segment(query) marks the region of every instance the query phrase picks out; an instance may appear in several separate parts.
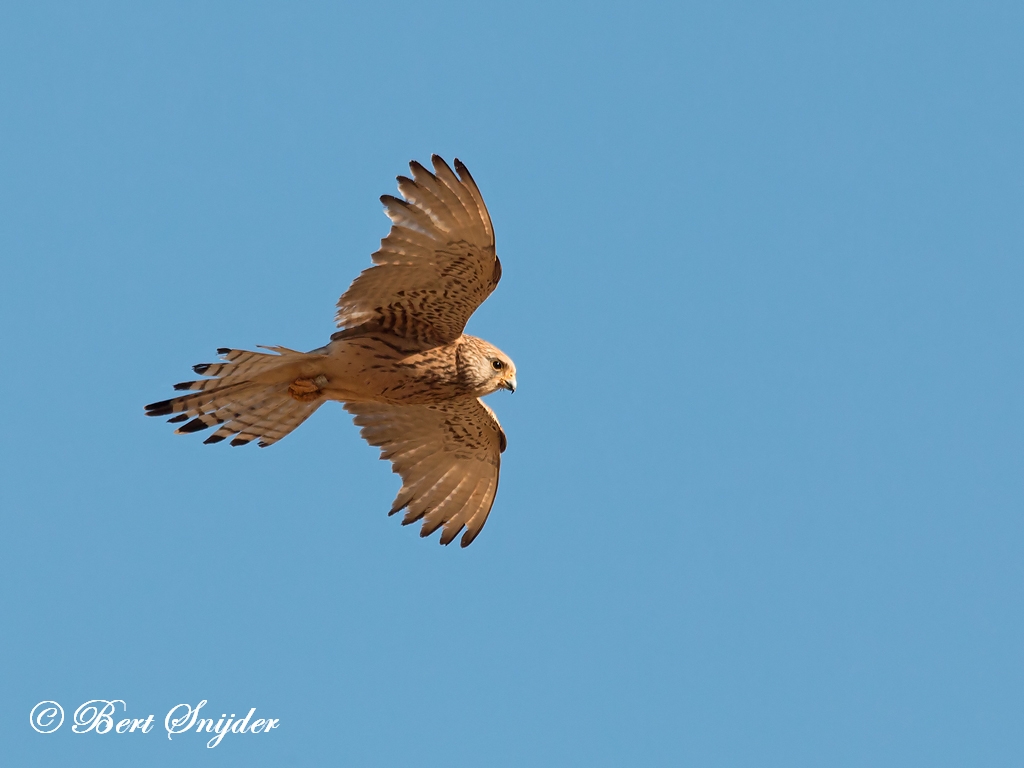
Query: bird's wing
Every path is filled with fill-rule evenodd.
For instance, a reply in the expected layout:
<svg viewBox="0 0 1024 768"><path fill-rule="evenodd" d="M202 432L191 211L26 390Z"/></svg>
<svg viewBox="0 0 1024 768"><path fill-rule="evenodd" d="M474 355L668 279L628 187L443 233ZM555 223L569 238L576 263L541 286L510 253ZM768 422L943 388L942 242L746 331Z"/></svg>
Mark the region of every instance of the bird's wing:
<svg viewBox="0 0 1024 768"><path fill-rule="evenodd" d="M465 166L456 158L457 177L442 158L433 155L434 174L415 161L410 163L412 178L398 176L398 187L405 200L388 195L380 197L393 224L389 234L381 242L381 248L371 256L375 265L361 273L339 300L336 322L344 330L369 323L401 336L438 343L451 342L461 335L470 316L496 287L501 274L491 221L480 191Z"/></svg>
<svg viewBox="0 0 1024 768"><path fill-rule="evenodd" d="M506 438L492 411L477 398L462 398L434 404L400 406L372 403L345 403L345 409L352 413L364 439L381 449L381 458L390 460L404 483L388 514L406 509L403 525L423 519L421 536L427 536L443 526L440 542L447 545L466 527L460 546L466 547L475 539L484 525L494 501L499 480L500 456L506 445Z"/></svg>

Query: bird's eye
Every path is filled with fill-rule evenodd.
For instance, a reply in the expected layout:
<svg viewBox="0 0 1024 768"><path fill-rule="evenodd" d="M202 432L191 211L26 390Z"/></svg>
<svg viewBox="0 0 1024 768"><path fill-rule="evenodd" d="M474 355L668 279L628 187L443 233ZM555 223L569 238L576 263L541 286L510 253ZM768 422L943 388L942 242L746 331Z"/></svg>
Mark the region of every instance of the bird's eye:
<svg viewBox="0 0 1024 768"><path fill-rule="evenodd" d="M504 366L503 362L499 360L493 360L492 363L492 367L496 370L501 370Z"/></svg>

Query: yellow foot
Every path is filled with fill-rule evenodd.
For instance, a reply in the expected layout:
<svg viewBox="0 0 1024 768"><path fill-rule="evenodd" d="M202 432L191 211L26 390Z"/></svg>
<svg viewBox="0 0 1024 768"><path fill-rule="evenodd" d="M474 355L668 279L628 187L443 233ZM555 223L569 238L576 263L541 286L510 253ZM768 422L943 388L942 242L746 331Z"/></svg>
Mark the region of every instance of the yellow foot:
<svg viewBox="0 0 1024 768"><path fill-rule="evenodd" d="M322 396L322 388L327 382L327 378L322 375L318 375L315 379L301 378L296 379L289 387L288 391L291 397L301 402L311 402Z"/></svg>

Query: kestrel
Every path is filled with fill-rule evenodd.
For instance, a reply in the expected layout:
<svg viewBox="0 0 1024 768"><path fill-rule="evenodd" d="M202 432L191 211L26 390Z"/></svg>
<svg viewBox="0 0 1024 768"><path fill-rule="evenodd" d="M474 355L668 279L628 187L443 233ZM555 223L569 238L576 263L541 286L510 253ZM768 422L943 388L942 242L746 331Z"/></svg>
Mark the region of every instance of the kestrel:
<svg viewBox="0 0 1024 768"><path fill-rule="evenodd" d="M441 157L432 156L433 174L416 161L410 163L412 178L398 176L398 188L404 199L385 194L380 199L393 226L372 257L374 265L361 273L337 302L337 331L326 346L304 353L275 345L262 352L220 348L221 362L195 365L193 371L208 378L174 385L187 393L145 406L147 416L169 416L172 423L185 422L176 433L189 433L216 427L206 444L230 439L233 447L257 440L263 448L286 436L329 399L342 402L368 443L381 448L381 458L390 460L403 484L388 514L404 510L403 525L422 519L421 537L442 529L440 542L447 546L464 528L460 546L468 546L482 530L494 502L506 438L492 410L479 399L500 389L516 390L516 369L511 359L487 341L462 333L471 314L495 288L501 276L491 221L479 189L465 166L456 158L456 175Z"/></svg>

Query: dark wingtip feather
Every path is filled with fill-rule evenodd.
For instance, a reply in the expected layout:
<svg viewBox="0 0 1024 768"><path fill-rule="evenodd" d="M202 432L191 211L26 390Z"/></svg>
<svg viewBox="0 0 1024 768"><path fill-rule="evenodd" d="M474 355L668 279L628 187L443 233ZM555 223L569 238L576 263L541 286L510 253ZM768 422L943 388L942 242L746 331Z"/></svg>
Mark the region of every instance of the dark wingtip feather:
<svg viewBox="0 0 1024 768"><path fill-rule="evenodd" d="M444 158L437 154L432 154L431 159L432 163L436 169L442 167L447 169L450 171L451 169L447 162ZM457 159L455 162L458 163Z"/></svg>
<svg viewBox="0 0 1024 768"><path fill-rule="evenodd" d="M431 524L425 521L420 533L421 538L429 536L442 527L445 521L444 520L440 520L435 523Z"/></svg>
<svg viewBox="0 0 1024 768"><path fill-rule="evenodd" d="M180 423L189 419L190 418L188 414L183 413L168 419L168 423Z"/></svg>
<svg viewBox="0 0 1024 768"><path fill-rule="evenodd" d="M204 440L204 444L214 444L223 441L227 437L222 435L214 434Z"/></svg>
<svg viewBox="0 0 1024 768"><path fill-rule="evenodd" d="M440 156L434 153L431 158L433 164L436 171L441 168L447 169L449 173L451 173L451 169L447 162Z"/></svg>
<svg viewBox="0 0 1024 768"><path fill-rule="evenodd" d="M178 428L177 432L182 433L191 433L203 430L208 428L212 425L203 422L200 418L196 418L191 421Z"/></svg>
<svg viewBox="0 0 1024 768"><path fill-rule="evenodd" d="M198 364L193 366L193 371L197 374L201 375L205 373L211 366L211 364L202 363L204 364Z"/></svg>
<svg viewBox="0 0 1024 768"><path fill-rule="evenodd" d="M175 383L172 387L176 390L180 391L184 390L188 390L197 382L191 381Z"/></svg>
<svg viewBox="0 0 1024 768"><path fill-rule="evenodd" d="M464 526L459 526L459 528L447 531L443 531L440 539L440 543L445 546L450 545L462 530Z"/></svg>
<svg viewBox="0 0 1024 768"><path fill-rule="evenodd" d="M474 541L476 537L482 529L478 529L475 533L467 529L463 535L460 544L461 548L466 548Z"/></svg>
<svg viewBox="0 0 1024 768"><path fill-rule="evenodd" d="M250 442L252 438L246 439L236 437L236 438L231 441L230 445L233 447L237 447L241 446L246 445Z"/></svg>
<svg viewBox="0 0 1024 768"><path fill-rule="evenodd" d="M217 354L220 355L224 355L228 354L231 350L230 348L218 348L217 350Z"/></svg>

